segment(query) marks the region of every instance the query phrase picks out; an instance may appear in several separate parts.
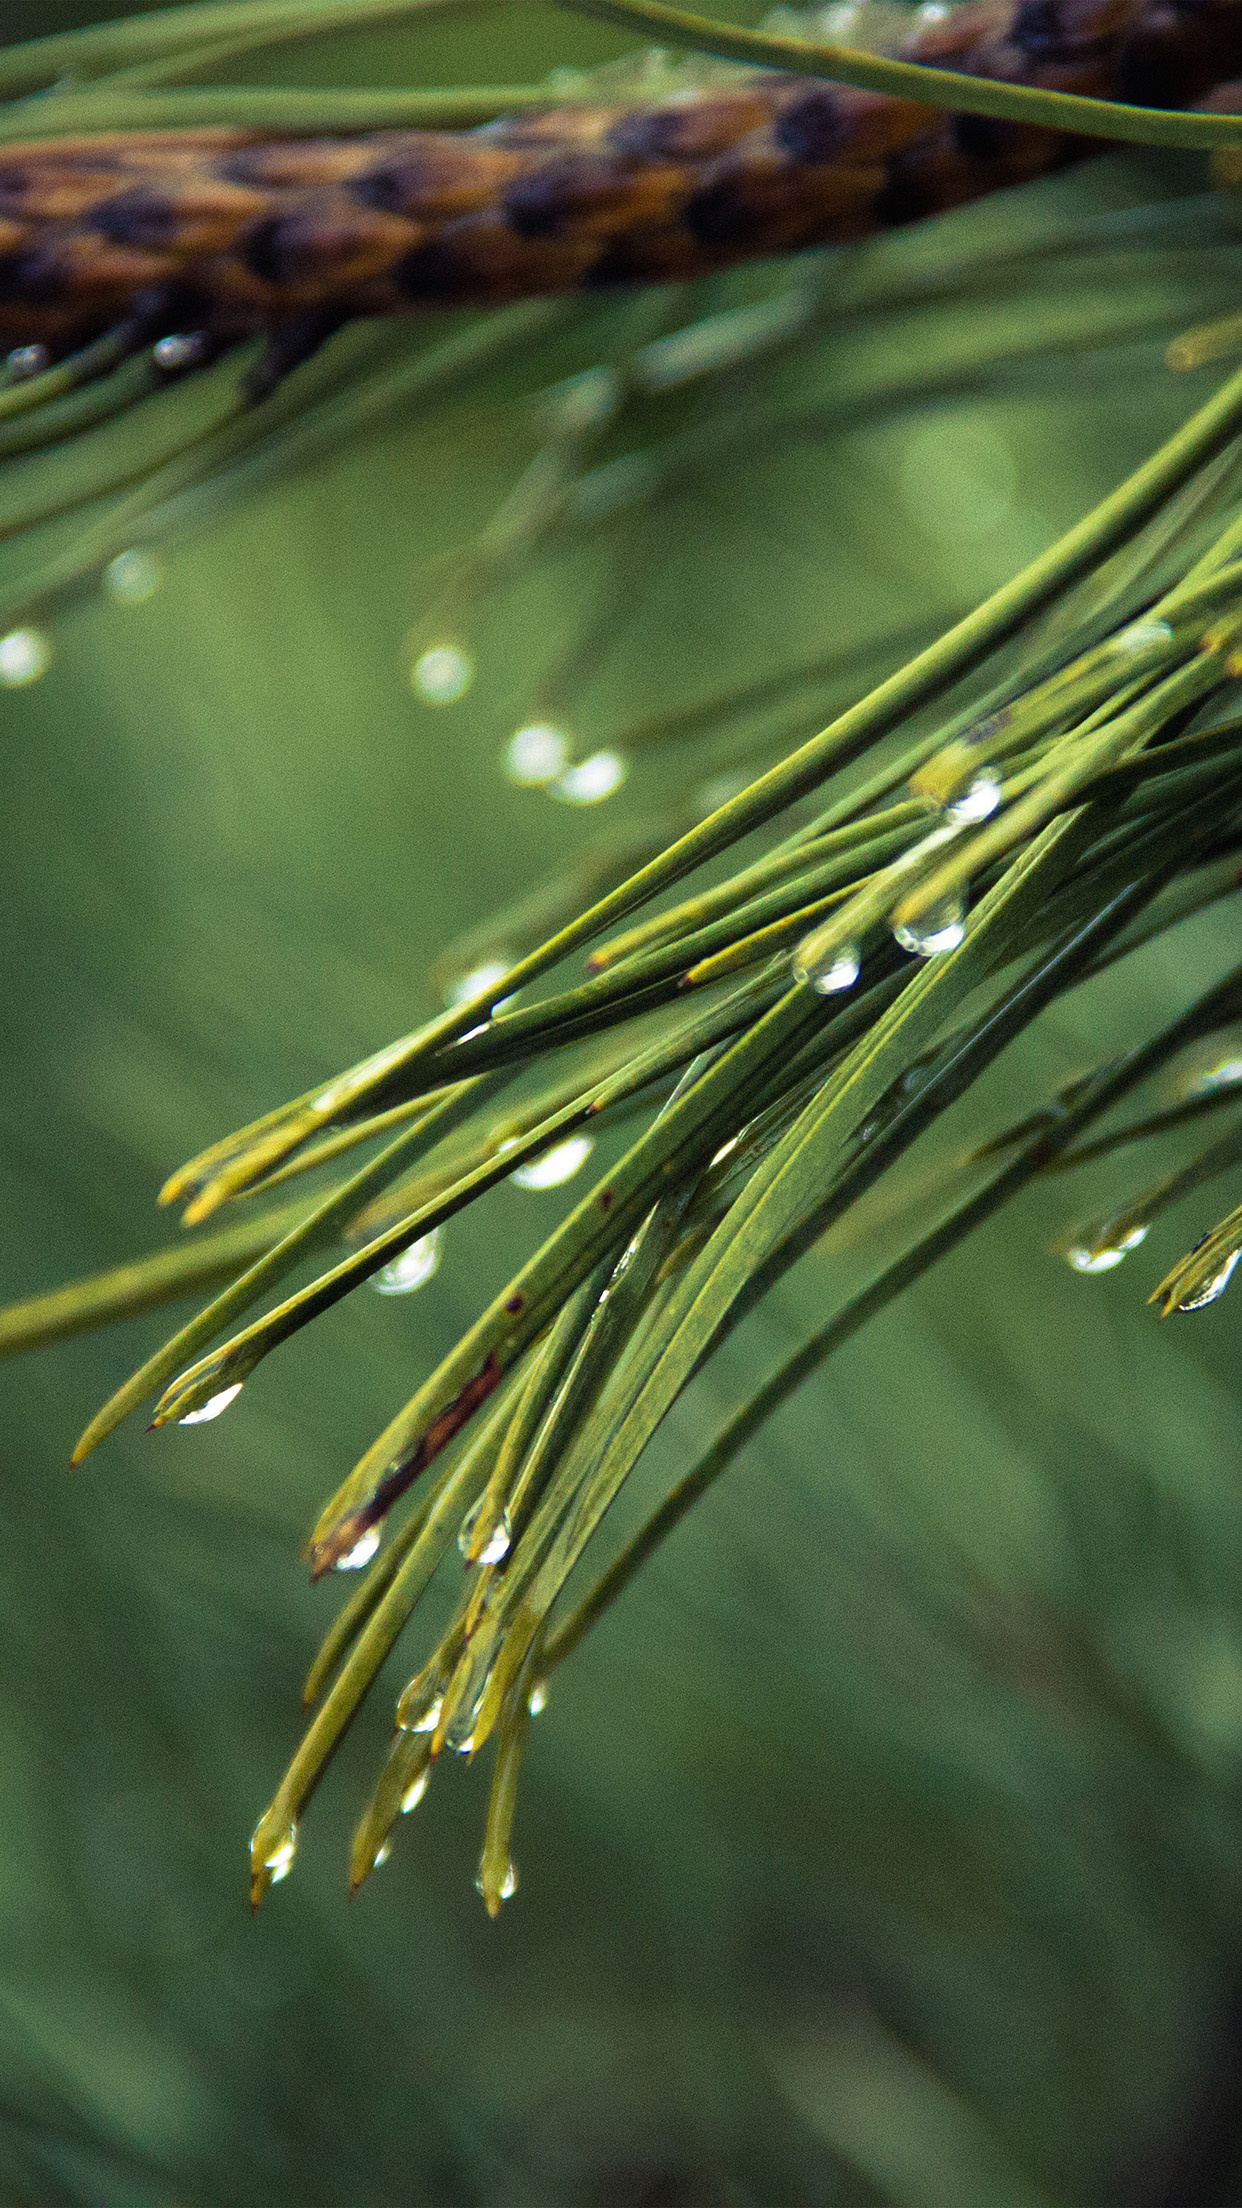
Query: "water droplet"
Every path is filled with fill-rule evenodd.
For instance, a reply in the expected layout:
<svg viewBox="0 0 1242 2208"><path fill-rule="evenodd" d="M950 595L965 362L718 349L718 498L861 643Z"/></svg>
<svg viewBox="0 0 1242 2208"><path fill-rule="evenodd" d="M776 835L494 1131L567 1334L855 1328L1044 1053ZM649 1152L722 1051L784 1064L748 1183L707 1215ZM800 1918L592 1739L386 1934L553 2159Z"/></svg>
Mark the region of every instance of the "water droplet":
<svg viewBox="0 0 1242 2208"><path fill-rule="evenodd" d="M947 817L956 825L970 825L988 818L999 806L1002 792L1000 783L994 775L983 772L973 780L959 798L946 807Z"/></svg>
<svg viewBox="0 0 1242 2208"><path fill-rule="evenodd" d="M472 656L458 645L447 642L428 647L415 662L411 675L412 687L424 703L437 706L451 704L464 696L472 684L475 668Z"/></svg>
<svg viewBox="0 0 1242 2208"><path fill-rule="evenodd" d="M410 1814L419 1804L425 1795L430 1782L430 1772L424 1768L415 1778L407 1789L401 1800L401 1814Z"/></svg>
<svg viewBox="0 0 1242 2208"><path fill-rule="evenodd" d="M1223 1060L1218 1064L1195 1075L1187 1085L1184 1093L1188 1096L1206 1095L1242 1083L1242 1058L1232 1057Z"/></svg>
<svg viewBox="0 0 1242 2208"><path fill-rule="evenodd" d="M417 1733L433 1733L438 1725L443 1706L444 1696L440 1691L430 1694L412 1694L410 1689L419 1687L416 1679L405 1691L399 1701L396 1716L397 1725L400 1730Z"/></svg>
<svg viewBox="0 0 1242 2208"><path fill-rule="evenodd" d="M893 929L894 937L900 947L918 957L930 957L956 949L964 939L966 931L963 903L960 898L950 898L923 914L911 925L900 924Z"/></svg>
<svg viewBox="0 0 1242 2208"><path fill-rule="evenodd" d="M335 1563L334 1569L338 1571L353 1571L363 1569L378 1551L381 1539L381 1529L377 1526L373 1526L363 1533L352 1549Z"/></svg>
<svg viewBox="0 0 1242 2208"><path fill-rule="evenodd" d="M1119 1235L1111 1235L1107 1226L1064 1250L1067 1261L1075 1271L1085 1274L1103 1273L1120 1265L1131 1251L1142 1243L1150 1230L1147 1223L1134 1226Z"/></svg>
<svg viewBox="0 0 1242 2208"><path fill-rule="evenodd" d="M740 1135L734 1135L724 1143L713 1156L710 1162L712 1168L716 1166L732 1153L740 1141Z"/></svg>
<svg viewBox="0 0 1242 2208"><path fill-rule="evenodd" d="M460 1691L444 1732L445 1744L455 1752L468 1757L475 1748L475 1729L483 1702L492 1665L492 1657L480 1649L475 1653L468 1653L461 1658L455 1678Z"/></svg>
<svg viewBox="0 0 1242 2208"><path fill-rule="evenodd" d="M548 1698L548 1692L546 1682L539 1680L533 1688L528 1701L528 1711L531 1718L540 1714L546 1709Z"/></svg>
<svg viewBox="0 0 1242 2208"><path fill-rule="evenodd" d="M466 1002L480 992L490 989L506 976L511 962L498 958L486 961L455 979L445 991L446 1003L450 1009ZM501 1000L502 1004L510 1000Z"/></svg>
<svg viewBox="0 0 1242 2208"><path fill-rule="evenodd" d="M274 1884L279 1883L288 1876L295 1856L297 1844L297 1823L291 1823L262 1859L261 1867L269 1874L269 1883ZM252 1854L257 1841L260 1827L252 1839Z"/></svg>
<svg viewBox="0 0 1242 2208"><path fill-rule="evenodd" d="M551 785L553 794L564 802L577 805L594 804L607 798L619 788L626 778L627 763L618 752L602 749L570 767Z"/></svg>
<svg viewBox="0 0 1242 2208"><path fill-rule="evenodd" d="M18 628L0 638L0 686L19 687L35 682L43 676L51 661L51 644L43 632L32 628Z"/></svg>
<svg viewBox="0 0 1242 2208"><path fill-rule="evenodd" d="M503 1512L489 1533L484 1545L475 1562L488 1565L499 1563L508 1552L513 1537L507 1513ZM463 1519L458 1535L458 1547L463 1557L468 1559L474 1534L478 1524L485 1497L480 1497Z"/></svg>
<svg viewBox="0 0 1242 2208"><path fill-rule="evenodd" d="M502 1514L501 1518L493 1528L484 1546L480 1552L478 1560L481 1565L493 1565L501 1561L508 1552L512 1541L511 1529L506 1515Z"/></svg>
<svg viewBox="0 0 1242 2208"><path fill-rule="evenodd" d="M161 371L171 374L183 371L198 363L205 355L207 344L206 334L200 331L167 334L153 345L152 356L156 365Z"/></svg>
<svg viewBox="0 0 1242 2208"><path fill-rule="evenodd" d="M41 373L50 365L50 353L44 345L37 343L15 348L8 353L5 364L7 379L10 383L24 382Z"/></svg>
<svg viewBox="0 0 1242 2208"><path fill-rule="evenodd" d="M429 1234L418 1239L381 1269L373 1278L371 1284L377 1293L385 1295L402 1295L410 1293L425 1285L434 1275L440 1263L442 1248L442 1230L436 1227Z"/></svg>
<svg viewBox="0 0 1242 2208"><path fill-rule="evenodd" d="M859 976L862 958L855 944L837 944L825 954L822 960L808 959L801 955L802 945L795 954L794 975L795 981L809 983L816 992L825 995L843 992L853 987Z"/></svg>
<svg viewBox="0 0 1242 2208"><path fill-rule="evenodd" d="M222 1414L241 1392L242 1382L229 1385L213 1395L200 1407L184 1414L176 1423L182 1425L195 1425L213 1420Z"/></svg>
<svg viewBox="0 0 1242 2208"><path fill-rule="evenodd" d="M1174 632L1170 623L1162 619L1147 619L1134 622L1117 634L1113 641L1113 649L1128 655L1137 654L1154 646L1170 644L1174 639Z"/></svg>
<svg viewBox="0 0 1242 2208"><path fill-rule="evenodd" d="M388 1861L392 1852L392 1845L390 1840L384 1840L376 1852L373 1861L373 1868L379 1868Z"/></svg>
<svg viewBox="0 0 1242 2208"><path fill-rule="evenodd" d="M133 547L117 555L104 569L103 586L108 595L120 604L133 605L144 603L151 598L160 587L163 573L160 563L149 551Z"/></svg>
<svg viewBox="0 0 1242 2208"><path fill-rule="evenodd" d="M1238 1264L1242 1252L1234 1250L1221 1267L1203 1287L1180 1302L1177 1307L1179 1312L1188 1313L1207 1307L1213 1303L1224 1293Z"/></svg>
<svg viewBox="0 0 1242 2208"><path fill-rule="evenodd" d="M569 742L563 731L550 723L531 723L518 728L510 739L505 754L505 771L511 781L521 786L541 786L553 781L564 771L569 754Z"/></svg>
<svg viewBox="0 0 1242 2208"><path fill-rule="evenodd" d="M508 1865L498 1891L498 1898L502 1902L512 1898L518 1887L518 1876L516 1868L511 1859ZM475 1883L476 1891L483 1896L485 1891L481 1872L476 1876Z"/></svg>
<svg viewBox="0 0 1242 2208"><path fill-rule="evenodd" d="M594 1148L593 1138L583 1133L568 1138L514 1170L510 1178L514 1184L524 1189L540 1191L559 1186L574 1176L581 1168Z"/></svg>

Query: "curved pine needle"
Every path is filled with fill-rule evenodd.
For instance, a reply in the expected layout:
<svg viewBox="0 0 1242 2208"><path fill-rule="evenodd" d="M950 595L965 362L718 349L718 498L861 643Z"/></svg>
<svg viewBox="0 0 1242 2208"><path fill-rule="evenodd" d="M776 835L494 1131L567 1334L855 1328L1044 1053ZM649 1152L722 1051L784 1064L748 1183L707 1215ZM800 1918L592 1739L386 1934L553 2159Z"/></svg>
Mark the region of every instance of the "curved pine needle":
<svg viewBox="0 0 1242 2208"><path fill-rule="evenodd" d="M658 41L768 68L831 80L958 112L1127 143L1205 150L1235 146L1242 141L1242 118L1164 110L991 81L953 71L894 59L842 46L777 36L730 25L652 0L557 0L567 10L604 19Z"/></svg>

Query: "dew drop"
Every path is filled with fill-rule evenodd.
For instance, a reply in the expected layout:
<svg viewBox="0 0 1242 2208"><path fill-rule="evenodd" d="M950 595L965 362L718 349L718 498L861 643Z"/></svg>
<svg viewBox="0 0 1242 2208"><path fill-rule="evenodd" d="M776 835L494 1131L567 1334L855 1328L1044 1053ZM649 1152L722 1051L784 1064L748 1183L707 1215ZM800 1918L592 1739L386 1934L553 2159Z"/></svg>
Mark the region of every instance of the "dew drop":
<svg viewBox="0 0 1242 2208"><path fill-rule="evenodd" d="M512 1541L511 1525L506 1512L502 1511L477 1558L479 1564L490 1565L500 1562L508 1552ZM478 1524L485 1497L480 1497L466 1514L458 1533L458 1545L461 1555L468 1560L473 1537Z"/></svg>
<svg viewBox="0 0 1242 2208"><path fill-rule="evenodd" d="M563 731L551 723L531 723L518 728L511 737L505 752L505 770L509 780L520 786L538 787L552 782L563 773L569 754L569 742Z"/></svg>
<svg viewBox="0 0 1242 2208"><path fill-rule="evenodd" d="M390 1840L384 1840L374 1856L372 1868L379 1868L389 1860L392 1852L392 1845Z"/></svg>
<svg viewBox="0 0 1242 2208"><path fill-rule="evenodd" d="M242 1382L230 1385L213 1395L200 1407L184 1414L176 1423L183 1426L208 1422L220 1416L241 1392Z"/></svg>
<svg viewBox="0 0 1242 2208"><path fill-rule="evenodd" d="M490 989L503 979L509 970L509 962L496 958L482 963L454 980L445 991L447 1007L452 1008L468 1001L480 992Z"/></svg>
<svg viewBox="0 0 1242 2208"><path fill-rule="evenodd" d="M440 1263L442 1248L442 1230L436 1227L427 1235L419 1238L381 1269L374 1277L371 1284L376 1292L388 1296L409 1294L425 1285L434 1275Z"/></svg>
<svg viewBox="0 0 1242 2208"><path fill-rule="evenodd" d="M951 803L946 809L948 819L959 826L975 824L989 817L999 806L1002 792L1000 783L994 775L986 773L977 776L957 800Z"/></svg>
<svg viewBox="0 0 1242 2208"><path fill-rule="evenodd" d="M546 1709L548 1698L547 1683L541 1680L533 1688L528 1701L528 1712L531 1717L539 1715Z"/></svg>
<svg viewBox="0 0 1242 2208"><path fill-rule="evenodd" d="M445 1742L450 1749L463 1756L469 1756L475 1748L475 1730L485 1693L491 1665L483 1656L472 1658L463 1658L461 1662L470 1664L467 1684L445 1729Z"/></svg>
<svg viewBox="0 0 1242 2208"><path fill-rule="evenodd" d="M262 1869L268 1873L270 1884L280 1883L287 1877L292 1866L297 1846L297 1823L291 1823L283 1834L262 1859ZM252 1853L258 1838L257 1830L252 1843Z"/></svg>
<svg viewBox="0 0 1242 2208"><path fill-rule="evenodd" d="M420 1705L416 1704L407 1707L405 1695L398 1704L397 1715L397 1725L400 1730L416 1733L434 1733L442 1713L444 1697L442 1693L437 1693Z"/></svg>
<svg viewBox="0 0 1242 2208"><path fill-rule="evenodd" d="M517 1890L518 1878L516 1867L511 1859L508 1865L498 1891L498 1899L503 1902L511 1898ZM485 1897L485 1888L481 1871L475 1878L475 1888L480 1895Z"/></svg>
<svg viewBox="0 0 1242 2208"><path fill-rule="evenodd" d="M926 958L954 950L963 942L966 931L963 903L957 897L945 901L920 917L913 925L899 924L893 930L894 937L900 947L914 955Z"/></svg>
<svg viewBox="0 0 1242 2208"><path fill-rule="evenodd" d="M808 959L795 954L794 977L796 981L809 984L818 994L827 995L841 993L853 987L858 978L861 966L861 955L856 944L838 944L825 954L822 960Z"/></svg>
<svg viewBox="0 0 1242 2208"><path fill-rule="evenodd" d="M1169 622L1162 619L1148 619L1134 622L1117 634L1113 641L1113 649L1128 655L1136 654L1158 645L1171 644L1174 639L1174 631Z"/></svg>
<svg viewBox="0 0 1242 2208"><path fill-rule="evenodd" d="M594 1148L593 1137L577 1133L514 1170L510 1178L515 1185L528 1190L540 1191L559 1186L573 1177L585 1163Z"/></svg>
<svg viewBox="0 0 1242 2208"><path fill-rule="evenodd" d="M407 1789L401 1800L401 1814L409 1814L416 1808L425 1796L430 1780L430 1772L424 1769L415 1778Z"/></svg>
<svg viewBox="0 0 1242 2208"><path fill-rule="evenodd" d="M52 657L50 641L43 632L32 628L17 628L0 637L0 685L7 687L21 687L39 680L47 670Z"/></svg>
<svg viewBox="0 0 1242 2208"><path fill-rule="evenodd" d="M5 364L7 380L11 383L25 382L46 370L50 364L50 353L44 345L37 343L15 348L8 353Z"/></svg>
<svg viewBox="0 0 1242 2208"><path fill-rule="evenodd" d="M1225 1291L1239 1262L1241 1251L1234 1251L1217 1272L1202 1288L1180 1302L1177 1307L1179 1312L1188 1313L1207 1307L1216 1301Z"/></svg>
<svg viewBox="0 0 1242 2208"><path fill-rule="evenodd" d="M627 773L627 762L618 752L602 749L565 770L551 786L552 794L564 802L576 805L594 804L608 798L623 784Z"/></svg>
<svg viewBox="0 0 1242 2208"><path fill-rule="evenodd" d="M1184 1093L1188 1096L1198 1096L1212 1094L1218 1090L1235 1086L1242 1081L1242 1058L1230 1057L1193 1077Z"/></svg>
<svg viewBox="0 0 1242 2208"><path fill-rule="evenodd" d="M493 1565L501 1561L511 1547L512 1535L507 1517L502 1514L502 1518L493 1529L479 1555L478 1561L482 1565Z"/></svg>
<svg viewBox="0 0 1242 2208"><path fill-rule="evenodd" d="M381 1530L377 1525L365 1531L350 1551L336 1562L334 1569L338 1571L354 1571L363 1569L378 1551L381 1539Z"/></svg>
<svg viewBox="0 0 1242 2208"><path fill-rule="evenodd" d="M1085 1274L1096 1274L1109 1271L1121 1264L1129 1253L1143 1242L1150 1230L1147 1223L1137 1225L1115 1238L1108 1238L1106 1228L1095 1238L1072 1244L1065 1251L1066 1260L1074 1271Z"/></svg>
<svg viewBox="0 0 1242 2208"><path fill-rule="evenodd" d="M146 603L160 587L163 575L161 564L150 552L139 548L132 548L122 552L109 562L103 573L103 588L116 603L131 605Z"/></svg>
<svg viewBox="0 0 1242 2208"><path fill-rule="evenodd" d="M428 647L415 662L411 674L412 687L425 704L440 706L456 702L466 694L474 679L475 667L473 657L457 644L445 642Z"/></svg>
<svg viewBox="0 0 1242 2208"><path fill-rule="evenodd" d="M205 355L207 344L206 334L200 331L169 334L159 339L153 347L152 356L156 365L161 371L171 374L183 371L198 363Z"/></svg>

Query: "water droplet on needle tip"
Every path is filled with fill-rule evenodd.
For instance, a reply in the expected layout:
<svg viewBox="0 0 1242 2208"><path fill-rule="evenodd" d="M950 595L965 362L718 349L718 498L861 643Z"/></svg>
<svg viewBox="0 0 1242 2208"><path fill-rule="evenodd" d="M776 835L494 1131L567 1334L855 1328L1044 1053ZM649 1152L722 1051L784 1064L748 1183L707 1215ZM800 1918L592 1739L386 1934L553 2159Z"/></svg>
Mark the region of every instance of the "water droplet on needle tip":
<svg viewBox="0 0 1242 2208"><path fill-rule="evenodd" d="M1002 794L1001 785L992 774L979 774L960 796L946 807L947 818L958 826L975 824L989 817L999 806Z"/></svg>
<svg viewBox="0 0 1242 2208"><path fill-rule="evenodd" d="M504 1902L511 1898L517 1890L518 1880L516 1866L510 1861L504 1874L495 1896L497 1902ZM482 1869L474 1880L476 1889L491 1909Z"/></svg>
<svg viewBox="0 0 1242 2208"><path fill-rule="evenodd" d="M176 1423L182 1425L195 1425L215 1420L241 1393L242 1383L238 1382L226 1387L214 1394L200 1407L184 1414Z"/></svg>
<svg viewBox="0 0 1242 2208"><path fill-rule="evenodd" d="M501 1561L508 1552L512 1539L511 1529L507 1514L502 1512L490 1529L477 1557L471 1559L471 1548L485 1498L481 1498L467 1513L458 1534L458 1548L464 1559L483 1565L492 1565Z"/></svg>
<svg viewBox="0 0 1242 2208"><path fill-rule="evenodd" d="M1116 1237L1108 1238L1106 1234L1072 1243L1064 1252L1066 1260L1073 1270L1083 1274L1094 1275L1114 1269L1121 1264L1129 1253L1143 1242L1149 1231L1148 1224L1138 1224Z"/></svg>
<svg viewBox="0 0 1242 2208"><path fill-rule="evenodd" d="M379 1526L373 1526L363 1533L353 1547L342 1557L337 1560L333 1568L337 1571L355 1571L363 1569L379 1550L381 1534Z"/></svg>
<svg viewBox="0 0 1242 2208"><path fill-rule="evenodd" d="M894 938L900 947L915 956L928 958L955 950L964 941L966 930L963 904L960 899L950 899L919 916L909 924L899 923L893 929Z"/></svg>
<svg viewBox="0 0 1242 2208"><path fill-rule="evenodd" d="M808 984L819 994L826 995L841 993L853 987L860 975L861 957L856 944L835 945L821 960L808 955L804 945L795 954L794 979Z"/></svg>
<svg viewBox="0 0 1242 2208"><path fill-rule="evenodd" d="M1210 1306L1224 1293L1238 1264L1242 1251L1235 1250L1206 1284L1192 1294L1182 1299L1176 1307L1180 1313L1190 1313Z"/></svg>

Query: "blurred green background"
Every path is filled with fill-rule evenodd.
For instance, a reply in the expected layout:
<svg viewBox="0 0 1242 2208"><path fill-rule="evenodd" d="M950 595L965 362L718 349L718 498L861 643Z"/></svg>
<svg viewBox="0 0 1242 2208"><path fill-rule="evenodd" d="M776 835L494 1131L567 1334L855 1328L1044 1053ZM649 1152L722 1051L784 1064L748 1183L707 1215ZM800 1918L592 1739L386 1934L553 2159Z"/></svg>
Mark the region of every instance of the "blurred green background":
<svg viewBox="0 0 1242 2208"><path fill-rule="evenodd" d="M160 1315L5 1367L0 1620L0 2186L3 2202L400 2208L407 2204L989 2208L1230 2202L1242 1892L1242 1522L1234 1300L1161 1330L1142 1299L1214 1211L1176 1213L1122 1271L1089 1282L1047 1252L1058 1229L1155 1175L1147 1157L1025 1199L838 1357L736 1465L557 1680L528 1752L515 1840L522 1890L493 1927L472 1891L486 1777L447 1772L353 1907L344 1898L346 1840L390 1721L386 1691L365 1711L308 1817L294 1875L250 1921L244 1845L298 1735L301 1680L336 1598L307 1584L298 1548L321 1497L571 1195L507 1189L451 1226L436 1281L410 1300L359 1294L270 1362L228 1418L199 1432L127 1430L70 1480L65 1460L85 1417L165 1329ZM426 616L436 559L487 521L540 444L539 391L658 329L781 288L789 272L757 270L673 300L573 304L461 385L391 416L157 545L161 587L130 605L94 585L54 618L45 679L0 697L6 1107L0 1161L0 1294L29 1295L166 1239L152 1196L166 1171L205 1142L408 1028L438 1002L428 972L443 947L600 840L675 829L740 749L712 732L634 753L623 788L589 810L507 782L503 747L563 652L585 637L565 713L579 754L623 741L626 724L817 655L881 661L1003 579L1156 445L1213 385L1164 366L1170 336L1237 303L1242 254L1200 167L1120 156L829 263L830 309L806 345L627 416L603 458L698 426L718 439L665 489L532 555L472 616L477 681L461 703L432 711L411 693L406 634ZM1241 954L1242 926L1226 905L1055 1010L958 1113L956 1135L993 1124L1176 1008ZM428 33L323 43L252 72L302 80L531 76L626 44L543 8ZM652 1488L859 1272L865 1223L813 1254L697 1386L653 1451ZM28 36L102 11L10 0L5 32ZM1014 248L1028 257L975 282L960 272ZM804 426L746 427L779 404Z"/></svg>

